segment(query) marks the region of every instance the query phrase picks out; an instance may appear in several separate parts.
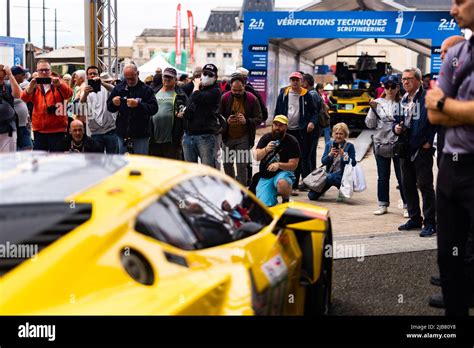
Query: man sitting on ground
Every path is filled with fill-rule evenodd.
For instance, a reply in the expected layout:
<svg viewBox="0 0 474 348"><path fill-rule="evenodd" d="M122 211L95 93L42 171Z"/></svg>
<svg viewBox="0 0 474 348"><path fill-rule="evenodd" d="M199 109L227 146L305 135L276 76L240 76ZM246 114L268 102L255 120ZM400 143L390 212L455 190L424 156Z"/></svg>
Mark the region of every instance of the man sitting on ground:
<svg viewBox="0 0 474 348"><path fill-rule="evenodd" d="M301 157L301 153L297 139L286 132L288 128L288 118L283 115L276 115L273 121L272 128L272 132L262 136L257 146L256 153L256 160L260 161L260 178L256 190L256 195L262 202L268 206L273 206L277 204L277 195L282 195L282 203L289 201L289 198L295 178L294 171L298 166L299 161Z"/></svg>
<svg viewBox="0 0 474 348"><path fill-rule="evenodd" d="M70 134L64 138L64 140L60 142L59 146L60 150L64 152L79 153L104 152L97 143L85 134L85 131L83 122L79 120L73 120L70 125Z"/></svg>

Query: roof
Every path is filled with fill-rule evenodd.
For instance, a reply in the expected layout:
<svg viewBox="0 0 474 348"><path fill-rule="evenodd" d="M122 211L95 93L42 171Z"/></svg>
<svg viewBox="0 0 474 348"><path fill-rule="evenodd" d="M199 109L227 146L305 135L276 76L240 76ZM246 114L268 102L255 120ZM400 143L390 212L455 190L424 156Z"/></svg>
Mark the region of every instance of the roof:
<svg viewBox="0 0 474 348"><path fill-rule="evenodd" d="M241 10L236 8L235 10L222 9L218 9L212 10L205 27L203 31L214 33L229 33L237 31L239 28L238 21L235 19L238 18Z"/></svg>
<svg viewBox="0 0 474 348"><path fill-rule="evenodd" d="M143 30L143 32L138 36L141 37L172 37L174 38L176 34L176 30L174 29L168 29L156 28L158 29L151 28L147 28ZM184 34L187 38L188 34L188 29L184 29Z"/></svg>
<svg viewBox="0 0 474 348"><path fill-rule="evenodd" d="M72 47L62 47L64 48L57 49L50 52L41 54L36 56L35 59L46 59L53 63L69 63L84 64L85 58L85 52L76 48Z"/></svg>

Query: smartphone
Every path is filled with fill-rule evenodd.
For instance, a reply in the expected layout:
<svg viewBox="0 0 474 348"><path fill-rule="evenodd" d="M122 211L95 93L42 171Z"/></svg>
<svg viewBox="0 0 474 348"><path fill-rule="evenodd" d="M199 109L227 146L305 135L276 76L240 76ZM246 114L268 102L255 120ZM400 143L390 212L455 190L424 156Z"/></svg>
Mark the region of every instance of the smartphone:
<svg viewBox="0 0 474 348"><path fill-rule="evenodd" d="M338 143L333 143L332 147L338 149L340 148L338 147L340 147Z"/></svg>
<svg viewBox="0 0 474 348"><path fill-rule="evenodd" d="M101 82L100 80L88 79L88 85L92 87L93 87L93 92L96 93L100 92L101 86Z"/></svg>
<svg viewBox="0 0 474 348"><path fill-rule="evenodd" d="M37 85L38 84L51 84L52 80L50 77L44 78L38 78L40 77L36 78Z"/></svg>

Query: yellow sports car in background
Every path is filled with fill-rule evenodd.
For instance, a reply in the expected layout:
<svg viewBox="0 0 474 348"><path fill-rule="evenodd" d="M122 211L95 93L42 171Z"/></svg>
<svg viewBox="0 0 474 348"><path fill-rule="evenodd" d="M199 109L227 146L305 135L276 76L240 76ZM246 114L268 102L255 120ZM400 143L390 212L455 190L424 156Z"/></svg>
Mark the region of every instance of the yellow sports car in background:
<svg viewBox="0 0 474 348"><path fill-rule="evenodd" d="M87 154L51 154L33 153L0 154L0 315L275 315L327 314L331 299L332 269L332 244L331 225L328 210L309 204L291 202L268 209L254 195L225 175L206 166L141 156L110 156Z"/></svg>
<svg viewBox="0 0 474 348"><path fill-rule="evenodd" d="M346 123L349 127L351 129L357 130L366 129L365 120L369 110L371 97L368 90L360 89L337 89L332 92L331 100L333 103L333 107L329 110L331 125L333 125L342 122Z"/></svg>

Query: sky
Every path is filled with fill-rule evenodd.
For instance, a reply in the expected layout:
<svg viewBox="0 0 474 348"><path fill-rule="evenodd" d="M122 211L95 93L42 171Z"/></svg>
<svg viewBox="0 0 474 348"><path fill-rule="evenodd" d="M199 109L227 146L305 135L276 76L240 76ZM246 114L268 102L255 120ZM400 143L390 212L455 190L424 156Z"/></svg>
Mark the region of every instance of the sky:
<svg viewBox="0 0 474 348"><path fill-rule="evenodd" d="M118 0L118 46L131 46L136 36L140 35L144 28L172 28L175 24L175 13L178 2L182 4L182 27L187 28L186 10L191 10L194 15L195 24L200 28L204 27L212 8L220 6L240 7L243 0ZM69 45L84 45L84 0L46 0L46 45L54 47L54 9L57 8L58 24L58 47ZM27 0L10 0L11 6L11 36L27 39ZM32 40L34 44L41 47L43 42L42 33L42 6L43 0L30 0L31 6L31 16L32 20L31 29ZM310 0L276 0L276 7L291 8L297 8L312 1ZM6 36L6 6L7 0L0 0L0 36Z"/></svg>

